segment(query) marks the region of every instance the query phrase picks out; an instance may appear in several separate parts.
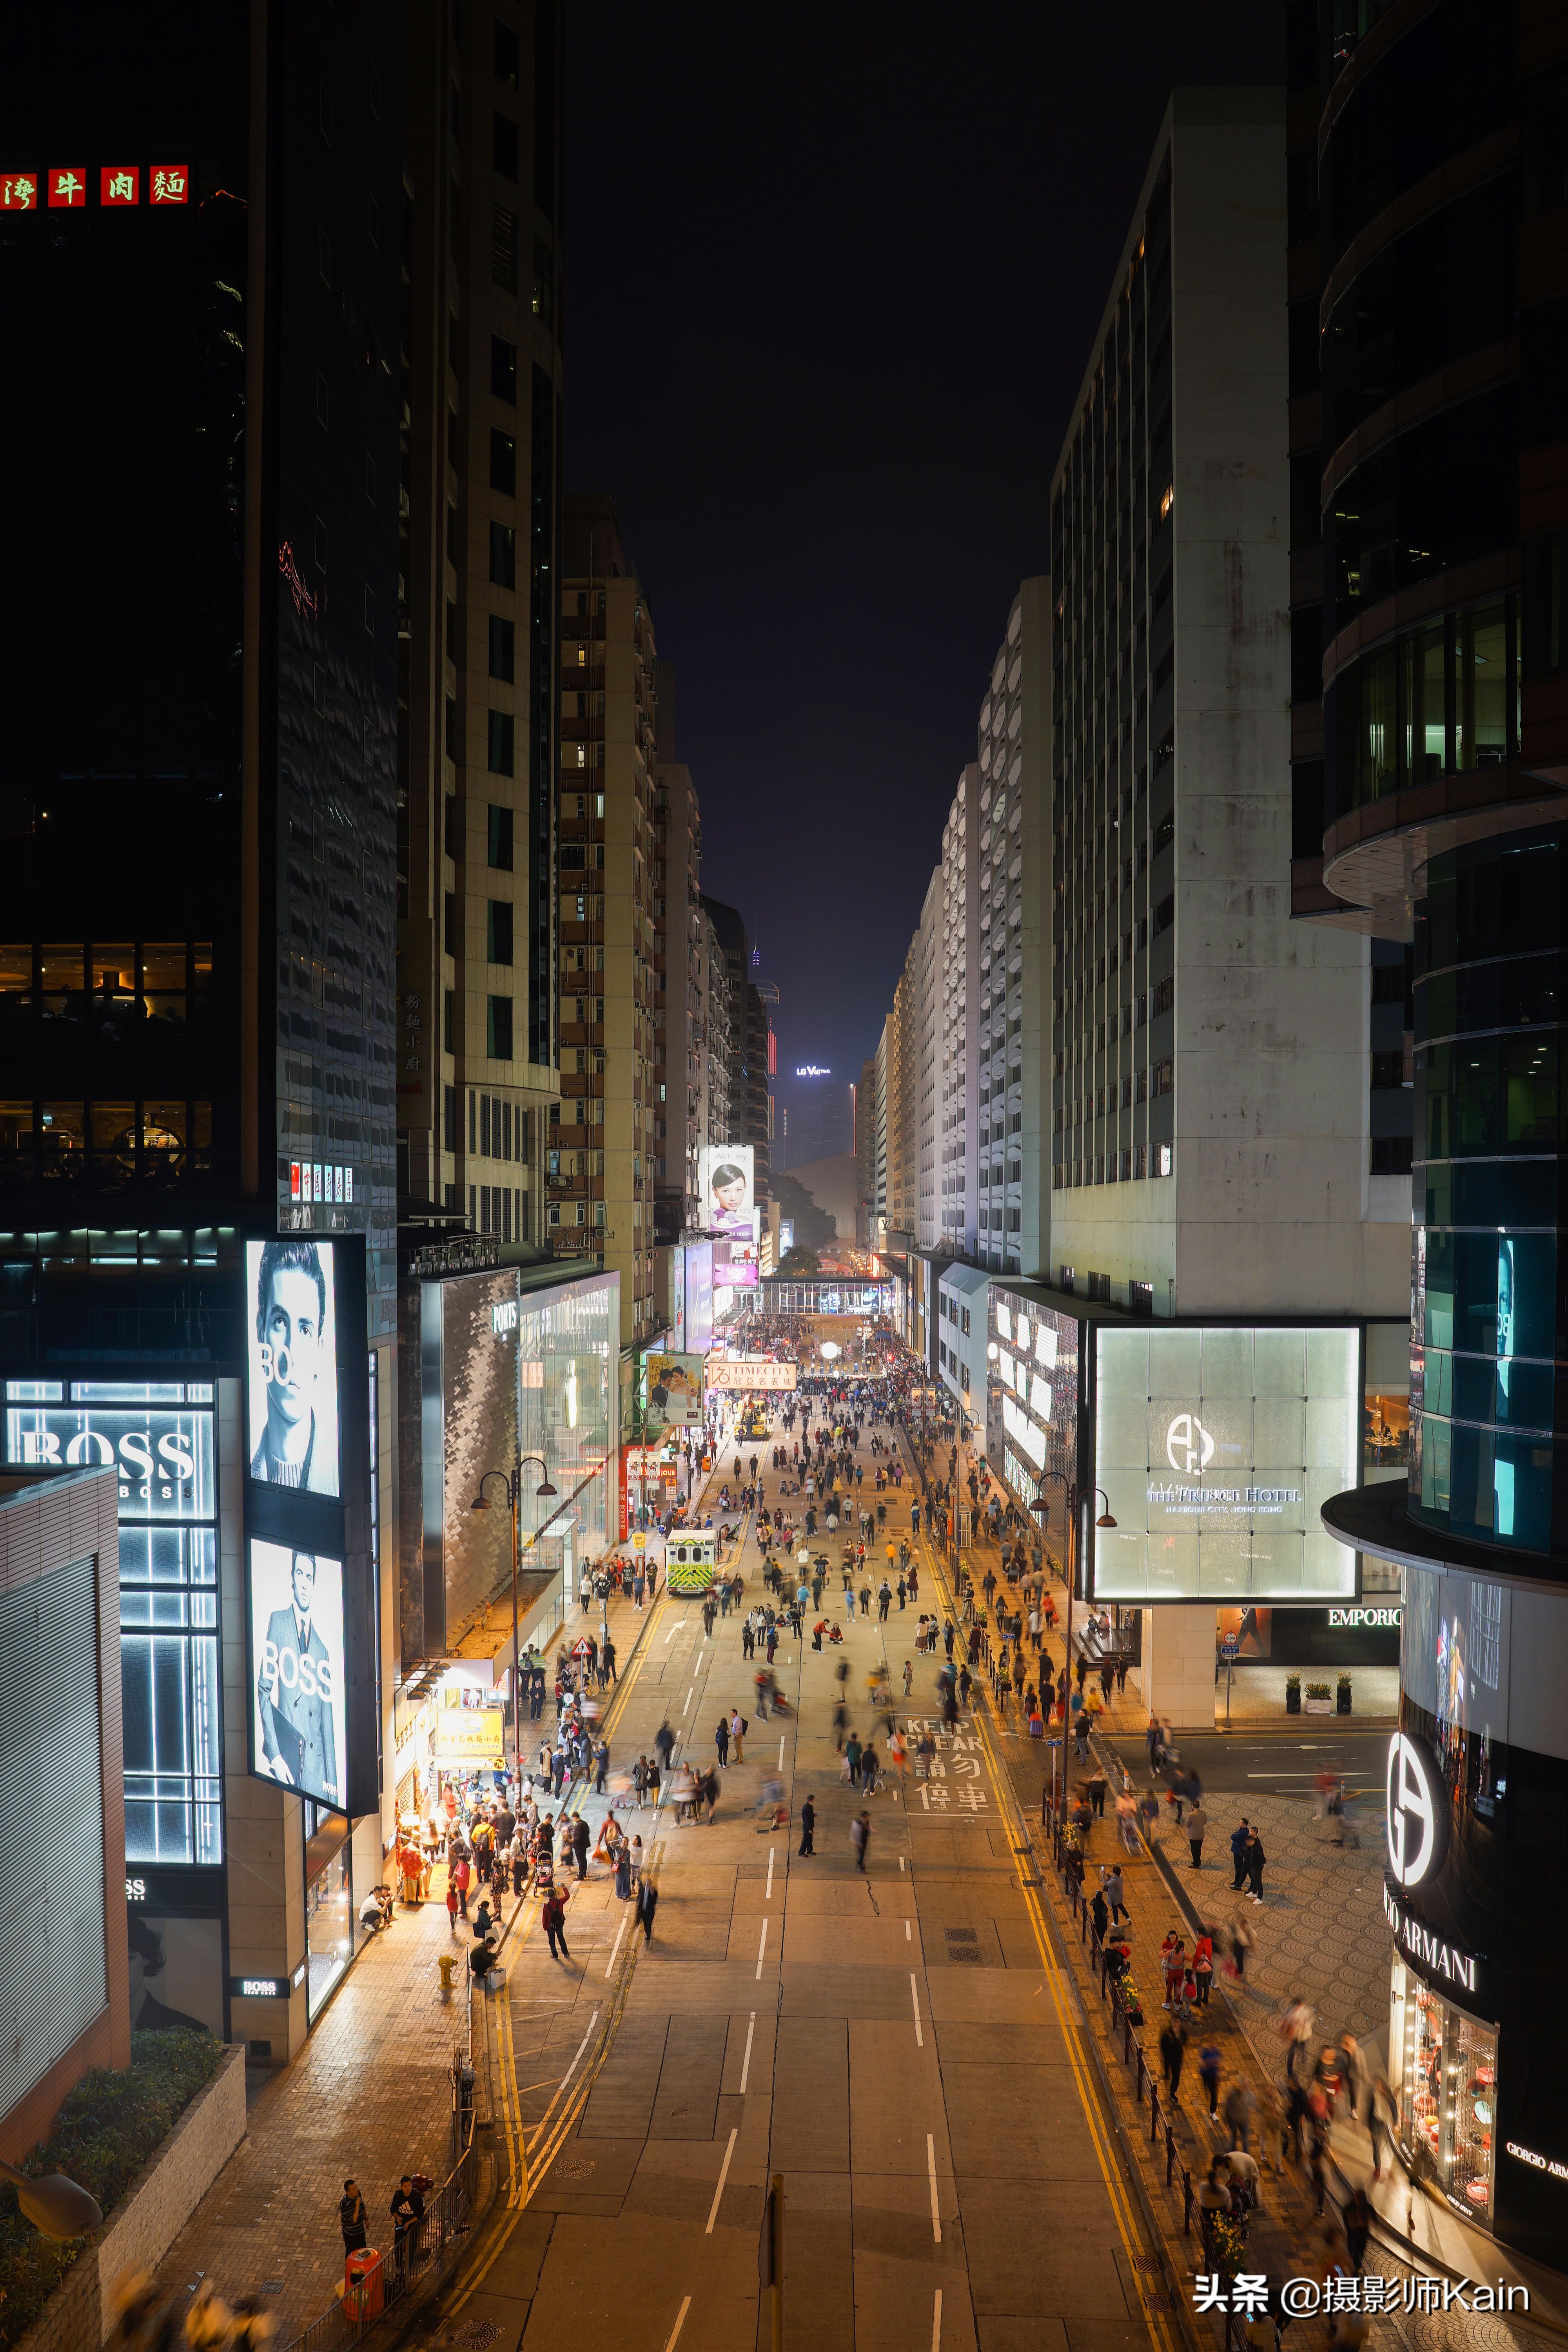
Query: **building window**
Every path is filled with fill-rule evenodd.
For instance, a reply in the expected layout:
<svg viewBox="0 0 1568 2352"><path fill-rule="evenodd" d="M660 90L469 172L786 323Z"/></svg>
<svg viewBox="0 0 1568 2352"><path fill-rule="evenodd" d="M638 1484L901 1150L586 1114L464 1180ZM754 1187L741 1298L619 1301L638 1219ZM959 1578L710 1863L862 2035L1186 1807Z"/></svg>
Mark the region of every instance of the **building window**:
<svg viewBox="0 0 1568 2352"><path fill-rule="evenodd" d="M511 294L516 295L518 281L518 215L498 204L492 206L492 282Z"/></svg>
<svg viewBox="0 0 1568 2352"><path fill-rule="evenodd" d="M489 714L489 744L488 763L490 773L510 776L514 773L514 725L512 714L491 709Z"/></svg>
<svg viewBox="0 0 1568 2352"><path fill-rule="evenodd" d="M510 966L513 961L513 908L511 903L490 899L487 907L487 957L489 963Z"/></svg>
<svg viewBox="0 0 1568 2352"><path fill-rule="evenodd" d="M493 116L492 150L493 168L498 174L515 183L519 175L519 124L497 110Z"/></svg>
<svg viewBox="0 0 1568 2352"><path fill-rule="evenodd" d="M489 486L494 492L509 497L516 497L516 438L493 426L490 433Z"/></svg>
<svg viewBox="0 0 1568 2352"><path fill-rule="evenodd" d="M1155 1176L1169 1176L1173 1171L1173 1147L1166 1142L1154 1147L1153 1172Z"/></svg>
<svg viewBox="0 0 1568 2352"><path fill-rule="evenodd" d="M443 1148L447 1153L456 1154L458 1148L458 1108L457 1088L451 1085L444 1087L443 1110Z"/></svg>
<svg viewBox="0 0 1568 2352"><path fill-rule="evenodd" d="M489 579L491 583L510 590L515 589L515 532L512 527L492 520L489 525Z"/></svg>
<svg viewBox="0 0 1568 2352"><path fill-rule="evenodd" d="M517 349L514 343L498 335L491 335L490 390L493 395L509 404L515 405L517 379Z"/></svg>
<svg viewBox="0 0 1568 2352"><path fill-rule="evenodd" d="M445 699L445 719L444 740L446 756L455 761L458 755L458 705L455 698L448 696Z"/></svg>
<svg viewBox="0 0 1568 2352"><path fill-rule="evenodd" d="M443 1050L449 1055L455 1054L455 1013L456 993L454 990L448 989L443 992Z"/></svg>
<svg viewBox="0 0 1568 2352"><path fill-rule="evenodd" d="M456 892L446 892L443 898L443 949L447 955L456 958L458 952L458 898Z"/></svg>
<svg viewBox="0 0 1568 2352"><path fill-rule="evenodd" d="M513 622L492 613L489 617L489 675L493 679L509 683L515 682L515 629Z"/></svg>
<svg viewBox="0 0 1568 2352"><path fill-rule="evenodd" d="M491 869L510 872L513 870L514 813L511 808L490 803L488 810L488 865Z"/></svg>
<svg viewBox="0 0 1568 2352"><path fill-rule="evenodd" d="M494 76L498 83L515 91L519 86L520 44L517 31L498 20L494 26Z"/></svg>
<svg viewBox="0 0 1568 2352"><path fill-rule="evenodd" d="M513 1000L509 996L491 996L487 998L487 1053L490 1059L508 1060L512 1059Z"/></svg>

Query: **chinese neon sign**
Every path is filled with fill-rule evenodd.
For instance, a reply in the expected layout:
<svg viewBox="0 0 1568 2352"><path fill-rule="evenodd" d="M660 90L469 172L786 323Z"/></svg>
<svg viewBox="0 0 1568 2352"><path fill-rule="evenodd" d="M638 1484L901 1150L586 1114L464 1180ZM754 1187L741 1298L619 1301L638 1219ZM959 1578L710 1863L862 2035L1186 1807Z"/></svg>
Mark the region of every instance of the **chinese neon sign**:
<svg viewBox="0 0 1568 2352"><path fill-rule="evenodd" d="M86 166L50 167L42 176L41 184L48 208L86 209L91 175ZM142 203L142 166L128 164L100 166L100 207L104 208L137 207ZM147 201L150 205L184 205L189 202L190 173L187 163L153 165L146 168ZM39 205L40 176L34 172L0 173L0 211L36 211Z"/></svg>

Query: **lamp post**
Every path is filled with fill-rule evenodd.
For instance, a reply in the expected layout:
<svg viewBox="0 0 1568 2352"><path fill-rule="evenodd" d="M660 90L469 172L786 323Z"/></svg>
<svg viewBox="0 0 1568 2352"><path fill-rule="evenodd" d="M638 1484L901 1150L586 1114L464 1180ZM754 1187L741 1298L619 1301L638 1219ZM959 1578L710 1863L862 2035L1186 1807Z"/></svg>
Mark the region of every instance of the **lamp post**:
<svg viewBox="0 0 1568 2352"><path fill-rule="evenodd" d="M490 1507L483 1489L491 1479L500 1479L505 1487L510 1526L512 1691L515 1788L521 1792L521 1696L519 1643L519 1581L521 1535L521 1470L526 1465L538 1465L542 1479L534 1492L536 1499L553 1499L559 1491L549 1482L548 1466L542 1456L524 1454L512 1473L493 1469L480 1477L479 1491L469 1507L472 1512L486 1512Z"/></svg>
<svg viewBox="0 0 1568 2352"><path fill-rule="evenodd" d="M1030 1511L1041 1515L1042 1545L1048 1505L1044 1490L1048 1480L1055 1480L1064 1486L1068 1538L1064 1547L1064 1579L1067 1589L1066 1654L1069 1673L1071 1666L1072 1618L1078 1549L1077 1485L1062 1472L1042 1468L1038 1479L1038 1490L1029 1505ZM1110 1514L1105 1490L1096 1486L1093 1492L1106 1502L1106 1509L1097 1520L1097 1528L1115 1529L1117 1523Z"/></svg>
<svg viewBox="0 0 1568 2352"><path fill-rule="evenodd" d="M34 2179L8 2163L0 2160L0 2177L16 2188L19 2210L44 2235L62 2241L83 2235L100 2225L104 2215L91 2194L67 2177L57 2173Z"/></svg>

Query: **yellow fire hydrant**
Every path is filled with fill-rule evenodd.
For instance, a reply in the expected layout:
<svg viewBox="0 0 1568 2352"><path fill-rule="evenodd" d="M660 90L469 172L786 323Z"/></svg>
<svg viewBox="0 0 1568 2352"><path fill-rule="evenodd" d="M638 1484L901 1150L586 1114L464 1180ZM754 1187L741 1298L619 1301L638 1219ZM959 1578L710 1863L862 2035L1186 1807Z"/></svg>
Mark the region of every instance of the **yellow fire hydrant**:
<svg viewBox="0 0 1568 2352"><path fill-rule="evenodd" d="M448 1996L453 1990L454 1973L457 1964L456 1956L449 1954L438 1955L438 1966L440 1972L443 1997Z"/></svg>

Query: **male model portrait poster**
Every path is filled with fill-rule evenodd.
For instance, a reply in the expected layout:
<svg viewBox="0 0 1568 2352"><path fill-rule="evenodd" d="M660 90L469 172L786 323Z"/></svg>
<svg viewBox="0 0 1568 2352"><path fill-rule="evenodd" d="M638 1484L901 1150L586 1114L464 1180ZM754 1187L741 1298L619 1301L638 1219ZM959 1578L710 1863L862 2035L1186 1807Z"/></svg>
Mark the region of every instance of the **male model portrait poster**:
<svg viewBox="0 0 1568 2352"><path fill-rule="evenodd" d="M246 1244L247 1301L249 1475L255 1481L327 1496L340 1495L336 1335L332 1247L302 1235Z"/></svg>
<svg viewBox="0 0 1568 2352"><path fill-rule="evenodd" d="M256 1771L334 1809L342 1809L346 1783L342 1573L341 1561L322 1554L253 1538L250 1544L250 1622L255 1684L253 1754Z"/></svg>

